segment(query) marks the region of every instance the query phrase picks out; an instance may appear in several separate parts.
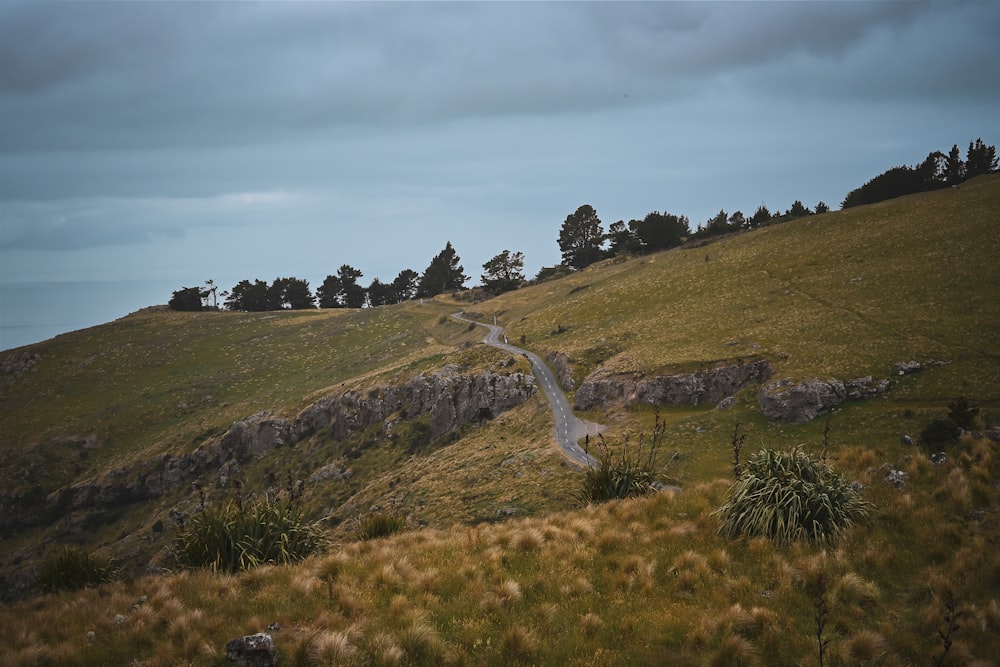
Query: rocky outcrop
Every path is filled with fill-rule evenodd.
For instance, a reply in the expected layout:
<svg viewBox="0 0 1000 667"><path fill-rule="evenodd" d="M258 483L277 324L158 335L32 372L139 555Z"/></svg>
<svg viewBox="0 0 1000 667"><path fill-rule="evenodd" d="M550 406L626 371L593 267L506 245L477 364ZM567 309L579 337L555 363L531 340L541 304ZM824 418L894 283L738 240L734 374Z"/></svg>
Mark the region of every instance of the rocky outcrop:
<svg viewBox="0 0 1000 667"><path fill-rule="evenodd" d="M564 391L572 391L575 386L575 382L570 364L572 362L566 354L557 352L550 352L546 357L546 362L551 365L560 384Z"/></svg>
<svg viewBox="0 0 1000 667"><path fill-rule="evenodd" d="M774 367L766 360L762 359L742 364L729 364L687 373L649 377L619 374L602 376L600 371L594 373L582 383L576 393L575 409L584 410L611 402L623 401L644 403L652 405L697 405L707 402L716 403L735 394L744 387L764 382L774 374Z"/></svg>
<svg viewBox="0 0 1000 667"><path fill-rule="evenodd" d="M805 423L831 410L847 400L859 400L877 398L885 395L891 386L888 380L876 381L870 376L842 381L835 379L813 379L800 382L794 382L787 378L768 384L761 389L758 398L758 403L762 413L770 419L792 423Z"/></svg>
<svg viewBox="0 0 1000 667"><path fill-rule="evenodd" d="M835 379L814 379L798 383L786 378L769 384L761 389L758 399L761 412L770 419L793 423L805 423L832 409L844 401L847 395L843 382Z"/></svg>
<svg viewBox="0 0 1000 667"><path fill-rule="evenodd" d="M56 491L48 496L48 504L66 511L115 507L164 496L171 490L210 471L218 471L216 483L224 487L244 464L280 447L289 446L321 429L327 429L333 438L343 440L372 425L383 422L394 415L404 419L430 414L431 437L438 437L464 424L492 418L524 402L535 393L534 377L519 372L462 374L454 367L447 367L439 373L417 376L405 384L377 387L364 391L352 391L324 398L303 410L294 420L276 417L265 411L235 422L221 437L208 440L191 452L180 456L163 454L131 466L115 468L98 477Z"/></svg>
<svg viewBox="0 0 1000 667"><path fill-rule="evenodd" d="M447 369L440 373L418 376L406 384L377 387L364 391L352 391L322 399L304 410L296 417L293 429L296 438L301 438L326 428L334 438L342 440L374 424L381 423L396 412L403 418L409 418L430 414L431 437L437 437L463 424L488 419L519 405L532 396L536 390L533 376L518 372L502 374L488 372L474 375L462 374Z"/></svg>
<svg viewBox="0 0 1000 667"><path fill-rule="evenodd" d="M891 382L887 379L875 381L871 375L863 377L845 380L844 385L847 400L864 400L878 398L886 395L891 387Z"/></svg>
<svg viewBox="0 0 1000 667"><path fill-rule="evenodd" d="M24 351L10 354L0 361L0 382L9 381L11 382L17 379L30 370L41 360L41 355L36 352Z"/></svg>
<svg viewBox="0 0 1000 667"><path fill-rule="evenodd" d="M274 667L278 665L278 651L271 635L264 633L258 633L233 639L226 644L226 656L228 660L235 663L239 667Z"/></svg>

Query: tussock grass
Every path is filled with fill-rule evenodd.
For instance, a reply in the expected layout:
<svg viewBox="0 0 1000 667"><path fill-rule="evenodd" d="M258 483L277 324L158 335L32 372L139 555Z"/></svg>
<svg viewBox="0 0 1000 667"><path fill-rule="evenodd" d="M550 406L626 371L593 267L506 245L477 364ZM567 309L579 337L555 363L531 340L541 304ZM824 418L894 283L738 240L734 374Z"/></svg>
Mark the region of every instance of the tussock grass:
<svg viewBox="0 0 1000 667"><path fill-rule="evenodd" d="M498 524L401 533L378 541L353 542L287 567L266 567L235 575L199 570L122 582L0 607L0 626L14 642L0 664L81 661L215 664L227 639L279 622L283 630L274 634L282 655L306 665L333 659L339 664L663 664L795 664L816 652L809 582L825 574L829 612L827 659L832 663L898 665L927 663L941 647L928 640L944 627L942 617L949 595L962 601L963 616L947 660L965 664L987 661L1000 650L1000 557L983 557L996 533L988 519L949 535L946 547L928 561L923 550L951 520L922 521L881 518L827 546L805 541L779 547L765 537L739 545L685 518L720 500L719 483L711 482L674 494L657 494L553 515ZM907 486L913 502L894 505L904 493L887 486L884 504L900 517L931 504L939 490L954 483L951 471L936 466ZM968 442L969 466L955 465L960 474L969 475L980 444ZM872 554L890 550L896 554L885 562ZM676 525L686 525L682 541L674 537ZM996 461L989 462L991 472L1000 476ZM1000 504L996 488L988 502Z"/></svg>
<svg viewBox="0 0 1000 667"><path fill-rule="evenodd" d="M115 577L116 571L110 559L100 554L88 553L76 547L66 546L61 551L45 560L40 569L38 580L38 588L44 592L52 592L62 590L73 590L110 581Z"/></svg>

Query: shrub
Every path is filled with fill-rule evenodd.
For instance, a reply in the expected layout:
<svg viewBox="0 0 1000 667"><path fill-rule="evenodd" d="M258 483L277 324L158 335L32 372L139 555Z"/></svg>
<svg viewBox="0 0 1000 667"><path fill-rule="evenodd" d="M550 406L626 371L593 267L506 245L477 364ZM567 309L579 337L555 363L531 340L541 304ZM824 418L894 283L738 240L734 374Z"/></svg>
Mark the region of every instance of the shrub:
<svg viewBox="0 0 1000 667"><path fill-rule="evenodd" d="M928 450L940 450L956 443L961 436L963 430L972 431L980 427L979 408L971 406L966 398L962 397L948 404L949 412L947 416L936 418L926 425L919 436L919 443Z"/></svg>
<svg viewBox="0 0 1000 667"><path fill-rule="evenodd" d="M960 428L969 431L973 431L979 428L981 424L979 416L980 410L978 407L972 407L963 396L948 404L949 410L948 418L952 421Z"/></svg>
<svg viewBox="0 0 1000 667"><path fill-rule="evenodd" d="M733 538L765 536L781 544L803 539L819 542L830 542L843 531L869 514L870 506L851 485L824 463L813 460L798 447L789 452L762 450L749 459L741 476L730 488L726 502L714 513L720 518L719 533Z"/></svg>
<svg viewBox="0 0 1000 667"><path fill-rule="evenodd" d="M286 564L298 561L326 546L327 539L319 524L307 522L304 512L292 502L282 503L265 496L263 500L244 504L240 498L220 508L208 508L198 514L183 528L174 545L174 555L180 565L188 567L202 567L231 572L246 570L265 564Z"/></svg>
<svg viewBox="0 0 1000 667"><path fill-rule="evenodd" d="M370 540L385 537L402 531L405 525L405 518L393 511L375 511L356 520L357 525L355 531L355 535L358 540Z"/></svg>
<svg viewBox="0 0 1000 667"><path fill-rule="evenodd" d="M599 434L596 454L597 464L585 471L582 488L573 495L583 504L595 504L614 499L621 499L649 494L659 488L661 475L667 464L660 460L665 424L656 412L654 428L649 446L645 447L644 434L640 434L638 448L630 452L628 436L623 441L620 449L611 447Z"/></svg>
<svg viewBox="0 0 1000 667"><path fill-rule="evenodd" d="M42 592L53 592L61 590L74 590L114 580L116 573L109 559L103 556L88 553L76 547L66 546L62 551L44 561L40 568L38 585Z"/></svg>
<svg viewBox="0 0 1000 667"><path fill-rule="evenodd" d="M920 434L919 439L920 444L925 448L929 450L939 450L944 448L957 442L961 435L962 431L961 427L953 420L947 417L942 417L934 419L924 427Z"/></svg>

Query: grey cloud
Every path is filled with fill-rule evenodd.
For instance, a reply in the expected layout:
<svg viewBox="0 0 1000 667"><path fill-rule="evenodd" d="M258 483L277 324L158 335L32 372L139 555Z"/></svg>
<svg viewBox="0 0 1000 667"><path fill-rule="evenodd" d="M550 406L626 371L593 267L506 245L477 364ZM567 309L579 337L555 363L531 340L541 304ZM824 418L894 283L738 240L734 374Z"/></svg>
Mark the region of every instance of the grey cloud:
<svg viewBox="0 0 1000 667"><path fill-rule="evenodd" d="M158 222L150 216L151 207L138 205L136 201L128 202L98 200L66 200L58 202L5 203L2 232L0 236L0 251L43 250L70 251L94 247L139 245L167 238L179 238L185 235L184 228L178 226L176 220L163 220Z"/></svg>
<svg viewBox="0 0 1000 667"><path fill-rule="evenodd" d="M133 149L240 145L281 141L323 128L338 127L369 134L386 127L483 116L568 114L683 99L712 86L714 78L805 53L821 58L841 58L880 31L902 30L934 8L921 3L799 3L380 4L312 3L26 3L0 6L0 123L11 129L0 135L0 149L8 151L65 148ZM863 91L865 71L852 71Z"/></svg>

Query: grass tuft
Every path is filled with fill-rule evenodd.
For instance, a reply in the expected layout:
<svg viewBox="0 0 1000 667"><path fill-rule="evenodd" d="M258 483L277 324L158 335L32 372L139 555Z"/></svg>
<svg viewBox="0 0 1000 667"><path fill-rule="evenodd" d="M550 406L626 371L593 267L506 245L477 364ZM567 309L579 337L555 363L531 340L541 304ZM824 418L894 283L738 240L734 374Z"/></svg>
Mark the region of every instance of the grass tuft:
<svg viewBox="0 0 1000 667"><path fill-rule="evenodd" d="M53 592L61 590L74 590L110 581L116 576L116 572L110 560L101 555L88 553L74 546L66 546L58 553L44 561L39 571L38 586L42 592Z"/></svg>

